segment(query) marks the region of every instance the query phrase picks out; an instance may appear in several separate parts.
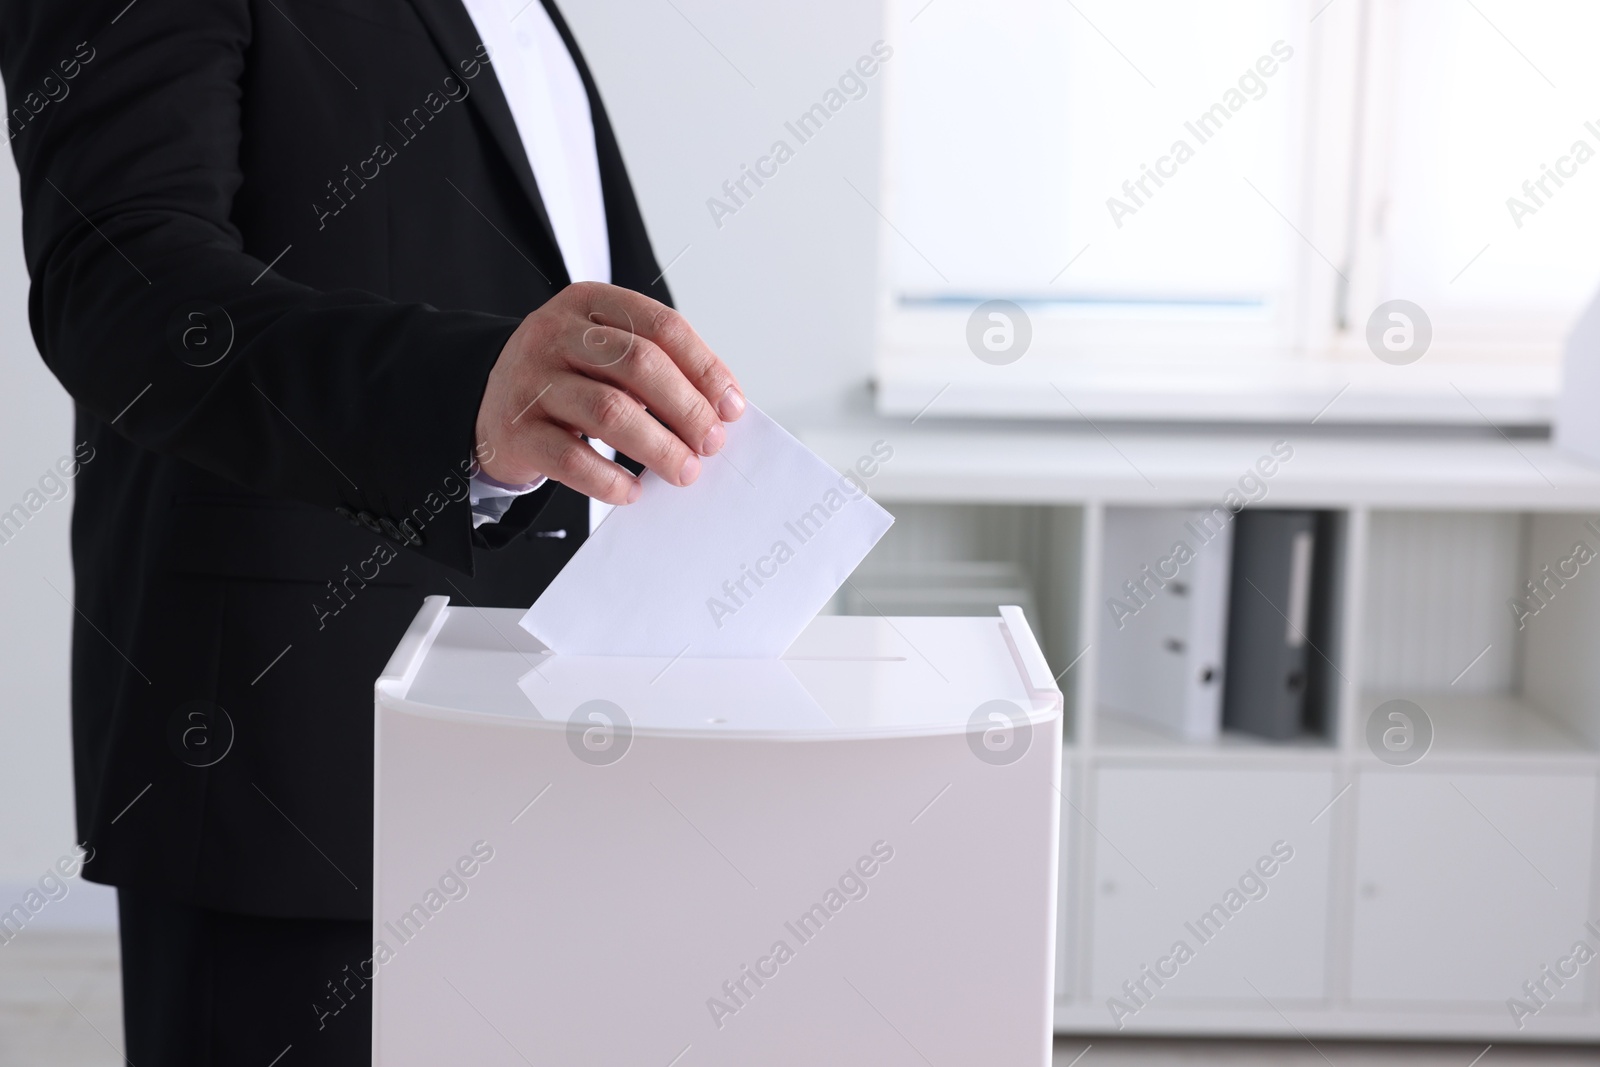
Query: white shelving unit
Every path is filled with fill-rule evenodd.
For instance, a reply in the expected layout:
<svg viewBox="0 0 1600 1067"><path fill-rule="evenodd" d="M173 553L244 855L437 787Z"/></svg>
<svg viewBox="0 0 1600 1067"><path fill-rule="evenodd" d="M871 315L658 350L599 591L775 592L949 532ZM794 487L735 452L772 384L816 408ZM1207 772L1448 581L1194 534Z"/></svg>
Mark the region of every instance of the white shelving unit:
<svg viewBox="0 0 1600 1067"><path fill-rule="evenodd" d="M1600 776L1600 557L1563 581L1521 628L1508 603L1584 542L1599 554L1600 473L1532 437L1334 434L1314 426L1228 435L895 420L866 416L813 425L801 438L842 469L881 439L894 448L870 489L902 521L877 550L886 559L944 555L1021 563L1035 579L1036 627L1068 698L1057 1021L1059 1032L1446 1037L1491 1041L1600 1039L1600 956L1581 964L1570 956L1580 940L1600 954L1597 827ZM1252 506L1314 508L1338 515L1335 631L1326 649L1336 703L1327 734L1282 744L1226 733L1215 742L1191 743L1098 711L1096 651L1111 635L1101 575L1102 536L1108 508L1216 504L1281 439L1293 448ZM1422 707L1436 734L1426 757L1406 767L1384 764L1367 745L1367 717L1391 696ZM1238 895L1243 903L1203 941L1194 924L1280 842L1294 854ZM1193 958L1160 964L1182 940ZM1157 985L1145 966L1176 969ZM1539 1010L1514 1018L1510 998ZM1570 968L1559 989L1547 974ZM1536 1002L1523 983L1544 983Z"/></svg>

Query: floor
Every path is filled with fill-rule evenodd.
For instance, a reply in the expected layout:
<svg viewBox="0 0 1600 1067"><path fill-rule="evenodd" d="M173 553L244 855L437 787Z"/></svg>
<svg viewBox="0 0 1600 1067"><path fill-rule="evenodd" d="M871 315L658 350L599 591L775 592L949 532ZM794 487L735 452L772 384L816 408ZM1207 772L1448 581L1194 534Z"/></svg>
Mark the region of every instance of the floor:
<svg viewBox="0 0 1600 1067"><path fill-rule="evenodd" d="M1317 1041L1314 1048L1305 1041L1266 1041L1095 1039L1084 1053L1086 1041L1057 1039L1053 1067L1203 1067L1347 1067L1575 1067L1600 1063L1600 1049L1592 1047L1492 1046L1486 1053L1484 1044L1402 1044L1382 1042L1343 1042Z"/></svg>
<svg viewBox="0 0 1600 1067"><path fill-rule="evenodd" d="M31 931L0 947L0 1067L116 1067L122 1063L117 948L113 934L49 931ZM1080 1039L1057 1041L1053 1067L1223 1067L1345 1067L1571 1067L1600 1063L1600 1049L1589 1047L1493 1046L1486 1053L1483 1045L1318 1042L1314 1048L1308 1042L1098 1039L1089 1044Z"/></svg>
<svg viewBox="0 0 1600 1067"><path fill-rule="evenodd" d="M121 1065L121 1013L118 956L115 934L28 930L0 947L0 1067L93 1067Z"/></svg>

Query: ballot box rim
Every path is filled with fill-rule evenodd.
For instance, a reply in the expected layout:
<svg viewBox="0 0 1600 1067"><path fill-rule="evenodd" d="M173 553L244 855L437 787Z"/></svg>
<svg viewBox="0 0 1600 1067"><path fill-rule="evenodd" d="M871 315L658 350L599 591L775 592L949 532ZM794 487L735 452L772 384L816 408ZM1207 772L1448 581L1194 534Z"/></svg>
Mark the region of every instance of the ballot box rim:
<svg viewBox="0 0 1600 1067"><path fill-rule="evenodd" d="M634 737L693 740L703 742L723 741L788 743L887 740L980 734L990 726L986 724L949 722L894 727L849 727L832 730L763 730L672 727L634 724L631 728ZM495 713L414 702L384 689L380 683L376 704L381 710L435 720L482 724L499 728L566 731L567 722L542 719L519 719ZM1063 712L1056 706L1028 711L1026 717L1014 722L1014 726L1045 727L1060 719Z"/></svg>
<svg viewBox="0 0 1600 1067"><path fill-rule="evenodd" d="M444 705L409 698L409 690L451 611L478 611L470 606L451 606L448 596L431 596L426 599L375 685L375 704L378 710L439 720L488 725L504 729L567 730L569 723L559 720L510 716L497 712ZM699 741L823 742L845 740L885 740L982 734L991 724L987 718L975 715L971 720L802 729L687 726L631 723L632 735L640 737L689 739ZM1064 699L1038 649L1037 642L1019 608L1005 607L997 620L1019 677L1030 698L1028 706L1011 705L1022 717L1014 721L1015 727L1041 728L1063 717Z"/></svg>

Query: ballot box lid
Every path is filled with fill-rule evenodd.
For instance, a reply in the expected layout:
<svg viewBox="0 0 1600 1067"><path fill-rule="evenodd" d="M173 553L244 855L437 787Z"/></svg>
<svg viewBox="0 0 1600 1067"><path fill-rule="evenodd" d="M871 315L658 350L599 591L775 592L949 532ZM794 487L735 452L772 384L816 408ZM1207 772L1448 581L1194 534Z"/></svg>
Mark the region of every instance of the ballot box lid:
<svg viewBox="0 0 1600 1067"><path fill-rule="evenodd" d="M561 656L519 627L520 610L452 605L447 596L428 597L375 685L378 709L438 718L469 719L538 728L569 728L573 723L623 721L638 735L815 740L982 732L1000 724L1044 723L1062 713L1062 695L1020 608L1002 607L997 617L816 617L780 660Z"/></svg>

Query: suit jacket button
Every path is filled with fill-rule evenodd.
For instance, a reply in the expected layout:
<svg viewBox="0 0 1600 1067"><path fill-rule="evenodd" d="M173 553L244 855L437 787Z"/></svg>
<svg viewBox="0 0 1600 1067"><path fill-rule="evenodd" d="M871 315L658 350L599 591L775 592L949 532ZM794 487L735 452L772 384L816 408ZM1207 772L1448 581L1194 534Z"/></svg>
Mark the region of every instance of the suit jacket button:
<svg viewBox="0 0 1600 1067"><path fill-rule="evenodd" d="M379 523L382 529L383 533L391 539L399 543L404 543L405 538L399 527L387 516L379 518Z"/></svg>
<svg viewBox="0 0 1600 1067"><path fill-rule="evenodd" d="M420 533L411 526L403 523L400 527L405 542L412 547L419 548L423 546L424 541Z"/></svg>
<svg viewBox="0 0 1600 1067"><path fill-rule="evenodd" d="M363 510L357 513L357 517L361 525L374 532L382 533L383 531L375 516L369 511Z"/></svg>
<svg viewBox="0 0 1600 1067"><path fill-rule="evenodd" d="M360 524L356 517L355 513L349 508L340 505L333 509L336 514L355 526Z"/></svg>

